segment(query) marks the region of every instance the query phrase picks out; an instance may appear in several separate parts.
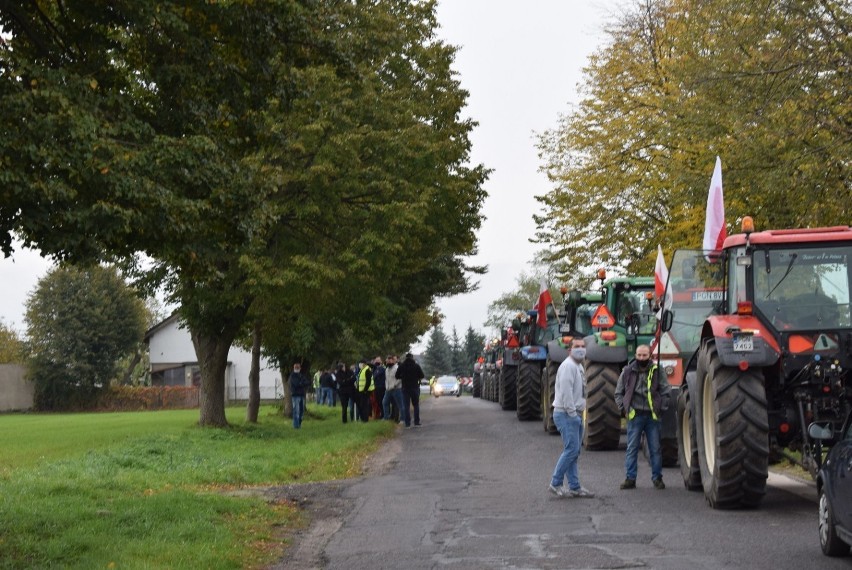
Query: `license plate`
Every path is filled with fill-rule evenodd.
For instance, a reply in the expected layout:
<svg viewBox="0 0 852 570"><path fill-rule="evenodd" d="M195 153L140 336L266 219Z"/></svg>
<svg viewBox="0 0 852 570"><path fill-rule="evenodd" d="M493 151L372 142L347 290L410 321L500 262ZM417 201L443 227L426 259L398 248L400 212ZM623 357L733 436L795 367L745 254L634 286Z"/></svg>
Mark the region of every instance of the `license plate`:
<svg viewBox="0 0 852 570"><path fill-rule="evenodd" d="M733 334L733 352L749 352L753 351L753 335L749 334Z"/></svg>

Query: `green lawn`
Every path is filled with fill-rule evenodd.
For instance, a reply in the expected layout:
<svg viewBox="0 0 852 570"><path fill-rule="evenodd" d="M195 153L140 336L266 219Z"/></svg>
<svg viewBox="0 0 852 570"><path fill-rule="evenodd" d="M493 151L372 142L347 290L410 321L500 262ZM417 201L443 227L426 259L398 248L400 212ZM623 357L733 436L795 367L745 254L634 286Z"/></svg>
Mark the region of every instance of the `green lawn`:
<svg viewBox="0 0 852 570"><path fill-rule="evenodd" d="M334 479L357 475L363 459L396 430L386 421L342 425L339 410L309 404L308 415L299 431L271 407L262 408L258 425L244 424L244 407L228 409L229 429L198 429L198 410L100 414L0 415L0 568L62 567L70 568L259 568L280 558L284 545L280 528L304 525L297 511L289 504L270 504L261 499L223 493L232 488Z"/></svg>

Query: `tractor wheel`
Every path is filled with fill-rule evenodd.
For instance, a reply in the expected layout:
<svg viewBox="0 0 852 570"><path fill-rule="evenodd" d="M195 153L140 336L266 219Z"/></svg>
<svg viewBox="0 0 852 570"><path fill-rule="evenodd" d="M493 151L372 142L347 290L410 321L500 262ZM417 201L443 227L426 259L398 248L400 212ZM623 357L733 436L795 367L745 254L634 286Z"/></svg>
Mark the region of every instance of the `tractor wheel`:
<svg viewBox="0 0 852 570"><path fill-rule="evenodd" d="M757 507L765 494L768 474L769 432L766 395L761 371L752 369L742 371L737 368L722 365L714 340L709 340L701 346L697 365L696 392L693 396L699 461L705 498L712 508Z"/></svg>
<svg viewBox="0 0 852 570"><path fill-rule="evenodd" d="M615 364L608 364L587 362L586 371L586 422L583 445L585 449L594 451L603 450L613 450L618 448L621 429L621 420L620 413L615 404L614 394L619 374L619 367Z"/></svg>
<svg viewBox="0 0 852 570"><path fill-rule="evenodd" d="M687 490L696 491L702 489L701 480L701 474L698 457L696 434L696 428L688 391L683 390L678 397L677 404L677 432L678 456L682 478Z"/></svg>
<svg viewBox="0 0 852 570"><path fill-rule="evenodd" d="M474 373L472 381L472 396L475 398L481 398L481 383L482 385L481 373Z"/></svg>
<svg viewBox="0 0 852 570"><path fill-rule="evenodd" d="M558 364L552 363L548 360L542 371L541 378L541 406L544 430L551 435L558 435L558 431L553 421L553 407L552 407L555 389L556 372L558 368Z"/></svg>
<svg viewBox="0 0 852 570"><path fill-rule="evenodd" d="M518 368L517 391L517 416L520 421L536 421L540 419L541 415L540 375L542 368L537 362L522 362Z"/></svg>
<svg viewBox="0 0 852 570"><path fill-rule="evenodd" d="M518 366L504 366L501 371L499 381L499 403L502 410L509 411L515 410L517 406L516 390L518 377Z"/></svg>
<svg viewBox="0 0 852 570"><path fill-rule="evenodd" d="M483 377L482 382L482 398L490 402L490 373L486 372Z"/></svg>

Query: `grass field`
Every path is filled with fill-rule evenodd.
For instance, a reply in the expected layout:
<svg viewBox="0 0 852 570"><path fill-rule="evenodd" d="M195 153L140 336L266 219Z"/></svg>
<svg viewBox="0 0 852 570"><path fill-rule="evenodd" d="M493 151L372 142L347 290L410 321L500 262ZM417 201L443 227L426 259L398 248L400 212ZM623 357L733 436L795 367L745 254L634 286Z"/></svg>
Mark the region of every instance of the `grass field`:
<svg viewBox="0 0 852 570"><path fill-rule="evenodd" d="M396 430L387 422L341 424L339 408L321 408L311 403L300 431L271 407L261 408L258 425L244 424L245 408L229 408L226 413L232 427L225 429L198 429L198 410L100 414L0 415L0 568L258 568L275 561L283 554L284 529L305 524L292 504L271 504L258 497L235 496L226 492L234 488L343 478L357 475L363 459Z"/></svg>

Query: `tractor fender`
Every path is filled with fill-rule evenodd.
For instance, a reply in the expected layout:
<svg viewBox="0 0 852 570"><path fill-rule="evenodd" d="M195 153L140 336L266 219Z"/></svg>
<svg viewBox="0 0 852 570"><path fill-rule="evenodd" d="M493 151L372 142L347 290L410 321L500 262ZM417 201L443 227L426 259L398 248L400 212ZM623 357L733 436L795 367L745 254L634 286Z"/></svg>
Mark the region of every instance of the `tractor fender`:
<svg viewBox="0 0 852 570"><path fill-rule="evenodd" d="M517 366L521 361L521 350L517 348L505 348L504 353L503 364L509 366Z"/></svg>
<svg viewBox="0 0 852 570"><path fill-rule="evenodd" d="M743 361L750 367L764 367L774 365L780 358L781 350L776 340L756 317L743 315L718 315L708 318L702 331L702 339L715 338L718 355L722 364L726 366L739 366ZM749 352L733 352L733 334L736 330L753 331L753 350Z"/></svg>
<svg viewBox="0 0 852 570"><path fill-rule="evenodd" d="M613 363L620 364L628 361L628 356L626 346L615 346L615 347L600 345L597 342L595 335L590 335L585 337L586 351L586 359L593 362L604 363Z"/></svg>
<svg viewBox="0 0 852 570"><path fill-rule="evenodd" d="M547 354L551 363L556 364L560 364L568 357L569 349L561 344L559 340L550 340L547 345Z"/></svg>
<svg viewBox="0 0 852 570"><path fill-rule="evenodd" d="M532 346L525 346L520 349L521 357L524 361L545 361L547 358L547 351L545 347L534 345Z"/></svg>

